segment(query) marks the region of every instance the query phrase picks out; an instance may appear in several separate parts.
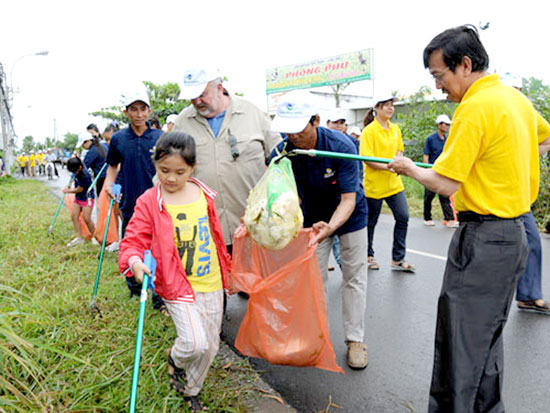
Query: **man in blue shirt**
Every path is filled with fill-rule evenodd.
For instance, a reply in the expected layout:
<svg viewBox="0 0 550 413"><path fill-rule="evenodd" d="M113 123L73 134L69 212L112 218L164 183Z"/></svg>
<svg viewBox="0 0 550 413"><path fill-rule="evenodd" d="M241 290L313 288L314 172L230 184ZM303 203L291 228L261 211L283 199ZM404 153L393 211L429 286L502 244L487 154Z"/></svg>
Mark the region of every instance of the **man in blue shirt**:
<svg viewBox="0 0 550 413"><path fill-rule="evenodd" d="M425 142L424 157L424 163L428 163L433 164L442 152L446 141L451 121L447 115L443 114L436 117L437 132L427 137ZM444 218L443 225L453 228L458 226L455 220L449 197L438 194ZM431 213L432 203L436 193L425 188L424 201L424 223L428 226L435 226Z"/></svg>
<svg viewBox="0 0 550 413"><path fill-rule="evenodd" d="M325 286L328 279L327 265L334 235L338 235L340 240L342 273L344 282L343 293L343 316L345 339L348 347L347 362L352 369L364 369L368 363L366 346L363 342L366 301L367 273L367 248L366 243L367 205L362 186L357 161L320 157L295 156L290 158L304 215L304 227L312 227L314 234L311 242L318 243L316 250ZM293 91L282 97L279 102L276 116L272 124L272 131L285 133L286 137L272 152L271 157L298 148L357 154L356 148L353 143L339 132L319 127L320 119L310 93L303 91Z"/></svg>
<svg viewBox="0 0 550 413"><path fill-rule="evenodd" d="M113 134L107 155L108 167L104 187L108 195L113 198L112 187L119 173L119 165L123 183L121 204L120 208L123 216L122 235L124 237L125 230L133 214L137 198L153 185L153 178L155 174L155 168L152 158L153 149L162 132L151 127L147 120L151 113L149 99L144 89L137 93L126 98L124 113L129 120L130 126ZM132 277L125 277L131 295L141 295L141 285ZM164 312L164 304L160 296L153 294L153 307Z"/></svg>

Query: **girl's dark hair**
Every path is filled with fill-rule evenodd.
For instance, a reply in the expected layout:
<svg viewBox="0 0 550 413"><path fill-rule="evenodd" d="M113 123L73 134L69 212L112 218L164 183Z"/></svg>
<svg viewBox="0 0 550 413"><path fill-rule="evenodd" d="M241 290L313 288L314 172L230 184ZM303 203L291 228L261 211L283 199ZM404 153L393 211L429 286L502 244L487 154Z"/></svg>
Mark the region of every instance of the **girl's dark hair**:
<svg viewBox="0 0 550 413"><path fill-rule="evenodd" d="M93 137L92 140L92 144L97 148L100 155L103 159L106 159L107 155L107 152L105 148L101 143L99 137Z"/></svg>
<svg viewBox="0 0 550 413"><path fill-rule="evenodd" d="M434 51L441 50L444 63L454 72L457 65L461 64L464 56L468 56L472 62L472 72L479 72L487 70L489 63L489 57L480 39L476 27L472 25L463 25L445 31L436 36L425 48L423 54L423 59L425 68L429 68L429 59Z"/></svg>
<svg viewBox="0 0 550 413"><path fill-rule="evenodd" d="M78 169L82 166L83 166L82 161L77 157L72 157L67 160L67 170L73 173L77 172Z"/></svg>
<svg viewBox="0 0 550 413"><path fill-rule="evenodd" d="M95 132L100 133L98 127L93 123L91 124L89 124L86 129L89 130L91 129L97 131Z"/></svg>
<svg viewBox="0 0 550 413"><path fill-rule="evenodd" d="M190 135L186 133L177 131L178 132L170 132L164 133L156 143L153 159L156 162L169 155L176 154L180 155L188 165L193 166L196 164L196 146L194 138Z"/></svg>

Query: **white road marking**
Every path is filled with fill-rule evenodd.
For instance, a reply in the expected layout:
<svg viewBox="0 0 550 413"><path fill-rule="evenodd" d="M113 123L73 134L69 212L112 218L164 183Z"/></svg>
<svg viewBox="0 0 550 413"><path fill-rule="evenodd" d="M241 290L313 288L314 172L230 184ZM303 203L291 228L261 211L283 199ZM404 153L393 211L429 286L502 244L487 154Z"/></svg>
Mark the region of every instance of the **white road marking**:
<svg viewBox="0 0 550 413"><path fill-rule="evenodd" d="M447 259L446 257L442 256L415 250L411 249L408 249L405 251L415 254L432 258L437 259L444 261L448 260Z"/></svg>

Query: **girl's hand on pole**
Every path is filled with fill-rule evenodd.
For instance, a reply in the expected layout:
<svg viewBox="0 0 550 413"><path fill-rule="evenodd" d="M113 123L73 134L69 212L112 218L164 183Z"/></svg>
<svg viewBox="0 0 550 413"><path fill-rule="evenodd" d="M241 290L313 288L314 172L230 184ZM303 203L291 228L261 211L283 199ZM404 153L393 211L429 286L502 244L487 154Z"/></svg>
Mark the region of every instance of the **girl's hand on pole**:
<svg viewBox="0 0 550 413"><path fill-rule="evenodd" d="M133 263L131 269L134 276L137 282L141 284L143 281L143 276L145 272L148 276L151 276L151 272L149 268L142 262L140 261L136 261L138 262Z"/></svg>

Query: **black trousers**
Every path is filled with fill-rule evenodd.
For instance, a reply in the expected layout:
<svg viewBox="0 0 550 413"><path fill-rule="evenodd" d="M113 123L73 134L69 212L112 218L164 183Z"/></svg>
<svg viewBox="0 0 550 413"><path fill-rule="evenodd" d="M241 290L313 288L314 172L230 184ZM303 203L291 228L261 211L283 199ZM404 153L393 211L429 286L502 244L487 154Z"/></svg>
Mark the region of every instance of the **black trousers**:
<svg viewBox="0 0 550 413"><path fill-rule="evenodd" d="M427 221L432 220L432 216L431 212L432 206L432 202L436 194L436 193L429 190L425 188L424 199L424 220ZM444 220L451 221L449 220L454 220L454 214L451 205L449 197L446 197L440 194L438 194L439 199L444 217Z"/></svg>
<svg viewBox="0 0 550 413"><path fill-rule="evenodd" d="M493 219L476 222L464 222L460 216L461 225L455 233L451 242L438 307L433 371L428 412L505 412L502 398L503 374L503 332L518 279L523 273L527 256L527 242L521 218L507 220Z"/></svg>

